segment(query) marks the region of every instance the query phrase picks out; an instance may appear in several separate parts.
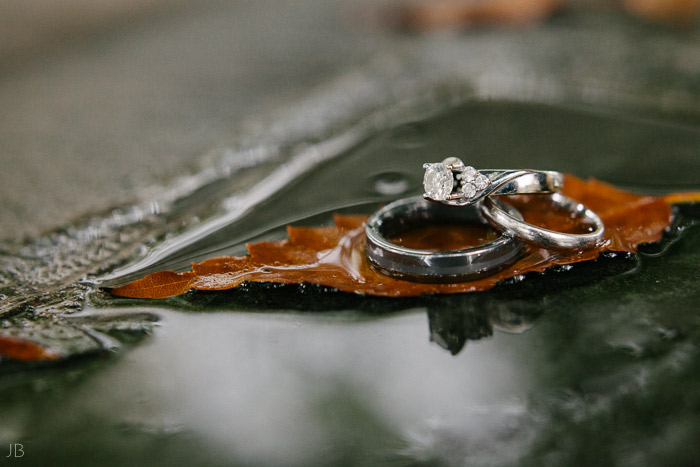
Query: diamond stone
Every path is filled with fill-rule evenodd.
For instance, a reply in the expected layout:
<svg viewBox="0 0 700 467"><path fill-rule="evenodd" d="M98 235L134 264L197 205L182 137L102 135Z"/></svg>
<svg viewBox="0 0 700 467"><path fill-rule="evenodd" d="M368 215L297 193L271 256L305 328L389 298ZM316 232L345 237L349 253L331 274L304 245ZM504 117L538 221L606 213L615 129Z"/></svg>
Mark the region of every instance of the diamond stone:
<svg viewBox="0 0 700 467"><path fill-rule="evenodd" d="M446 200L449 195L452 191L454 184L454 178L452 173L444 164L438 163L430 164L426 167L423 184L424 185L425 193L429 198L436 200Z"/></svg>
<svg viewBox="0 0 700 467"><path fill-rule="evenodd" d="M477 190L482 191L487 188L490 184L490 179L484 175L479 174L473 182Z"/></svg>
<svg viewBox="0 0 700 467"><path fill-rule="evenodd" d="M462 175L462 179L465 183L469 182L473 182L480 174L479 173L474 167L468 166L463 169Z"/></svg>
<svg viewBox="0 0 700 467"><path fill-rule="evenodd" d="M462 186L462 191L467 199L471 199L475 196L477 192L477 188L471 183L467 183Z"/></svg>

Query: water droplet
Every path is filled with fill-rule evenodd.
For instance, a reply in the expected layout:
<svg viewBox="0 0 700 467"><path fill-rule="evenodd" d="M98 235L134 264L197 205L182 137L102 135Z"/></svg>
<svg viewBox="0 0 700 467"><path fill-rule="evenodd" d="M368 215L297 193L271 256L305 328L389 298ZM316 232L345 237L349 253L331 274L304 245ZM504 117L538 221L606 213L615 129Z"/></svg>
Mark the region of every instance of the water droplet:
<svg viewBox="0 0 700 467"><path fill-rule="evenodd" d="M383 195L399 195L404 193L412 186L406 174L399 172L387 171L389 172L383 172L373 175L371 181L371 185L374 191Z"/></svg>

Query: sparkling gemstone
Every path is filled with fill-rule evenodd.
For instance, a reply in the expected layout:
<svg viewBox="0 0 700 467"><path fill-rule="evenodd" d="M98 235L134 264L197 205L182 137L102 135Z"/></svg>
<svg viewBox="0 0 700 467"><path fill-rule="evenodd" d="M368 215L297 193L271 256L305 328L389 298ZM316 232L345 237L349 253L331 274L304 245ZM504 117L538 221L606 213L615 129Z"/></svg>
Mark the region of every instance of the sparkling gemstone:
<svg viewBox="0 0 700 467"><path fill-rule="evenodd" d="M473 182L477 190L482 191L488 187L490 183L490 182L489 178L484 175L479 174Z"/></svg>
<svg viewBox="0 0 700 467"><path fill-rule="evenodd" d="M426 195L430 198L437 200L445 200L452 191L454 184L454 178L452 172L443 164L437 163L435 164L430 164L426 169L423 183Z"/></svg>
<svg viewBox="0 0 700 467"><path fill-rule="evenodd" d="M476 195L477 191L477 189L474 184L470 183L467 183L462 186L462 191L467 199L471 199L472 198Z"/></svg>
<svg viewBox="0 0 700 467"><path fill-rule="evenodd" d="M465 167L462 173L462 179L465 183L468 182L473 182L479 175L479 173L474 167L468 166L466 167Z"/></svg>

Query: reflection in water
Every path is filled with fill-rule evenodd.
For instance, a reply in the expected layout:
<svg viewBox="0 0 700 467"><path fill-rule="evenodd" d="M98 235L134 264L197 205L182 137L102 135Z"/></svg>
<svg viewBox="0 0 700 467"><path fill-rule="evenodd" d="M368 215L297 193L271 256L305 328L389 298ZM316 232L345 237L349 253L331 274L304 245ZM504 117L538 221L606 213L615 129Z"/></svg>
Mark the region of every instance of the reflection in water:
<svg viewBox="0 0 700 467"><path fill-rule="evenodd" d="M190 307L204 311L232 309L257 310L288 310L311 311L352 310L371 315L389 315L399 311L420 308L426 309L429 323L430 340L454 355L458 354L469 340L475 341L492 336L494 328L505 332L520 333L532 327L537 319L546 311L550 295L559 291L579 287L633 270L638 264L637 256L629 254L606 253L596 260L562 267L556 267L543 274L533 273L524 280L520 278L503 281L493 290L479 293L429 296L401 299L363 296L340 292L330 288L309 284L297 284L245 283L235 289L213 292L191 291L183 296L158 302L175 308Z"/></svg>
<svg viewBox="0 0 700 467"><path fill-rule="evenodd" d="M412 176L406 173L395 171L384 171L372 175L370 185L373 190L371 190L381 195L390 196L399 196L405 193L410 189L415 190L416 187L412 185Z"/></svg>
<svg viewBox="0 0 700 467"><path fill-rule="evenodd" d="M487 304L482 300L471 300L469 304L464 300L459 307L443 307L437 304L428 307L427 313L429 321L430 339L453 355L458 354L464 347L468 340L478 340L492 336L494 325L501 330L517 333L523 332L531 327L544 310L535 304L522 310L511 310L506 304L496 303Z"/></svg>
<svg viewBox="0 0 700 467"><path fill-rule="evenodd" d="M618 275L634 269L637 265L637 259L632 255L607 254L595 261L570 265L565 268L554 268L543 274L534 274L526 280L506 281L494 290L485 293L465 294L453 297L448 296L434 297L428 301L427 308L431 340L454 355L458 354L469 340L475 341L492 336L494 328L505 332L520 333L530 329L538 318L546 311L550 294L566 289L582 286L609 276Z"/></svg>

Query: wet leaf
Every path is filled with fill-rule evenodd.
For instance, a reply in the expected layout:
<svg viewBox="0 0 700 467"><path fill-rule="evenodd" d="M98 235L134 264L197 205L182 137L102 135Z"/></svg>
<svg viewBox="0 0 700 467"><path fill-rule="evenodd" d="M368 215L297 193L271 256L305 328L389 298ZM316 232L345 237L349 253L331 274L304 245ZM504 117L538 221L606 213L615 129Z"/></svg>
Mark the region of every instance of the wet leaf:
<svg viewBox="0 0 700 467"><path fill-rule="evenodd" d="M529 272L542 272L553 265L563 265L595 259L604 251L636 253L639 244L659 241L672 219L671 202L694 202L698 197L697 193L671 195L665 198L640 195L624 191L596 180L584 181L572 176L567 176L563 193L584 204L598 213L606 226L606 242L598 248L587 251L556 251L528 246L526 255L511 267L495 275L474 281L448 284L424 284L393 279L374 270L364 258L364 216L334 216L335 226L314 228L288 226L288 240L273 242L264 241L248 245L249 255L241 257L220 257L193 264L193 271L181 273L161 271L112 290L113 295L136 298L164 298L182 294L188 290L217 291L235 288L244 282L261 282L287 284L311 283L343 291L379 296L403 297L437 293L458 293L488 290L501 280L517 277ZM546 196L520 195L509 197L508 201L519 209L527 221L557 231L574 232L583 228L571 217L555 211ZM481 227L467 228L462 226L449 228L440 241L451 248L472 246L481 242L488 233ZM436 240L437 232L428 228L414 231L394 240L415 247L429 248Z"/></svg>
<svg viewBox="0 0 700 467"><path fill-rule="evenodd" d="M23 312L3 320L0 336L0 375L23 368L28 364L54 363L88 355L112 354L123 346L139 341L150 333L157 319L155 315L148 313L91 313L73 316L69 313L56 313L47 318L46 314L39 318L32 312Z"/></svg>
<svg viewBox="0 0 700 467"><path fill-rule="evenodd" d="M33 342L26 340L9 337L0 336L0 359L7 358L13 360L25 362L42 361L59 359L58 355Z"/></svg>
<svg viewBox="0 0 700 467"><path fill-rule="evenodd" d="M138 281L138 287L133 287L126 296L133 298L162 298L180 295L186 292L191 288L197 275L193 272L178 273L170 271L160 271L156 273L151 274ZM129 287L129 284L123 287Z"/></svg>

